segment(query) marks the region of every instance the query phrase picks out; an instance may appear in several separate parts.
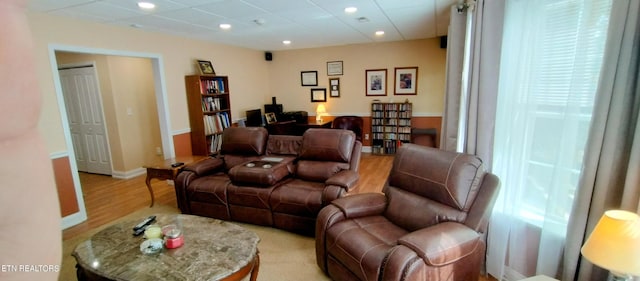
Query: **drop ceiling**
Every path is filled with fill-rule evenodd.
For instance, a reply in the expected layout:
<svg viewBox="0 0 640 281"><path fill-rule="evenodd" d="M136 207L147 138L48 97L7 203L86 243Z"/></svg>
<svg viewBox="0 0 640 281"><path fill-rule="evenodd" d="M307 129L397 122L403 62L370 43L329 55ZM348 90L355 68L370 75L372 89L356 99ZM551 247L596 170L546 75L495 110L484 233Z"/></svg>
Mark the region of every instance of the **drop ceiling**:
<svg viewBox="0 0 640 281"><path fill-rule="evenodd" d="M29 10L64 17L68 17L154 32L163 33L266 51L334 46L340 45L433 38L446 35L449 22L449 8L458 0L173 0L146 0L157 5L153 10L147 11L138 8L138 0L29 0ZM350 15L343 10L347 7L356 7L358 11ZM231 24L231 28L225 31L218 26L223 23ZM376 36L374 32L384 30L384 35ZM291 44L287 45L283 44L283 40L290 40Z"/></svg>

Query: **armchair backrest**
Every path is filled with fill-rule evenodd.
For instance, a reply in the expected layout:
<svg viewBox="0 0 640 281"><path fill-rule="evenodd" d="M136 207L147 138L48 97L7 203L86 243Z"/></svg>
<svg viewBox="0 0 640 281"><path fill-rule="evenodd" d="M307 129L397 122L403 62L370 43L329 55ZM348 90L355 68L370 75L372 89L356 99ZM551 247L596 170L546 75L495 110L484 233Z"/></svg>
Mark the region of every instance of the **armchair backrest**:
<svg viewBox="0 0 640 281"><path fill-rule="evenodd" d="M497 193L498 180L494 175L486 173L482 161L477 156L453 152L412 144L405 144L398 149L393 166L383 191L387 195L389 202L385 215L395 223L411 231L430 226L441 222L452 221L466 224L477 231L482 232L486 229L486 224Z"/></svg>
<svg viewBox="0 0 640 281"><path fill-rule="evenodd" d="M225 167L227 170L237 165L247 161L255 159L265 153L266 149L266 145L268 137L268 133L266 129L262 127L230 127L223 130L222 139L221 153L224 157Z"/></svg>
<svg viewBox="0 0 640 281"><path fill-rule="evenodd" d="M359 147L355 138L355 134L351 131L319 128L311 128L304 133L299 155L297 169L297 177L303 179L311 181L323 181L343 170L353 170L357 171L357 167L360 157L360 151L355 151L354 147Z"/></svg>
<svg viewBox="0 0 640 281"><path fill-rule="evenodd" d="M362 141L363 129L364 125L363 124L363 118L358 116L337 116L332 122L332 128L350 130L354 132L358 141Z"/></svg>

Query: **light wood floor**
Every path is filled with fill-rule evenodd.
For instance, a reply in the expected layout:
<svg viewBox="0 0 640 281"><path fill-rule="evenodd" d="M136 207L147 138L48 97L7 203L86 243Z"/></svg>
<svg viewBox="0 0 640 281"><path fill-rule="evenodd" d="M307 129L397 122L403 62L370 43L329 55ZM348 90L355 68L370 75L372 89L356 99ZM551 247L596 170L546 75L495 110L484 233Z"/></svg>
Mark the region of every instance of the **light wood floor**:
<svg viewBox="0 0 640 281"><path fill-rule="evenodd" d="M80 178L88 220L80 224L63 231L63 240L69 239L79 234L115 220L137 210L148 207L150 203L150 197L145 184L145 175L126 180L116 179L108 176L80 173ZM359 169L360 179L354 193L375 192L381 192L392 165L393 156L372 155L363 152ZM177 207L174 188L165 181L153 180L152 185L155 197L155 203ZM495 281L495 279L488 279L481 276L479 281Z"/></svg>
<svg viewBox="0 0 640 281"><path fill-rule="evenodd" d="M150 196L146 187L144 175L129 180L115 179L109 176L84 173L79 173L88 220L80 224L63 231L63 239L69 239L78 234L105 224L132 212L150 206ZM360 179L354 193L367 192L380 192L391 168L393 157L389 156L372 155L364 152L361 159L360 170ZM165 181L154 180L152 182L156 204L163 204L177 207L174 188Z"/></svg>

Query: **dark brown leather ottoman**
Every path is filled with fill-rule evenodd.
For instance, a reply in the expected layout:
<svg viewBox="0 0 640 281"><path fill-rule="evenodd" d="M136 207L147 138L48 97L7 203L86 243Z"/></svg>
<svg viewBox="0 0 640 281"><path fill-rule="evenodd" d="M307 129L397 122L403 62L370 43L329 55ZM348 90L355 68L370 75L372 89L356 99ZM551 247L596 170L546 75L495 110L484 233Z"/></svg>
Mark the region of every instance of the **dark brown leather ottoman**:
<svg viewBox="0 0 640 281"><path fill-rule="evenodd" d="M264 186L266 187L271 186L290 174L287 161L274 162L270 161L256 160L258 161L251 161L235 166L229 170L228 175L234 185Z"/></svg>
<svg viewBox="0 0 640 281"><path fill-rule="evenodd" d="M234 220L244 222L260 225L272 225L273 221L269 203L269 199L273 190L291 173L288 166L293 158L278 162L266 161L259 160L257 161L250 161L236 166L229 170L228 175L231 180L231 184L227 188L227 198L229 206L229 211Z"/></svg>

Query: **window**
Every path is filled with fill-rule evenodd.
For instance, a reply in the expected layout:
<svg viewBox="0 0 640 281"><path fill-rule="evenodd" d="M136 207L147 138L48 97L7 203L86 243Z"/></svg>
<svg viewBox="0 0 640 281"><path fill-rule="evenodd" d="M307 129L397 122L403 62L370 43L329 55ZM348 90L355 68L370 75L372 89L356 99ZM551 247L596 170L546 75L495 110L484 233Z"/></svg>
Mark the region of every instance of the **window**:
<svg viewBox="0 0 640 281"><path fill-rule="evenodd" d="M588 0L569 0L523 1L507 1L496 127L493 170L503 181L503 191L496 207L498 211L517 216L537 226L551 222L559 227L558 232L564 234L579 177L603 55L611 1Z"/></svg>
<svg viewBox="0 0 640 281"><path fill-rule="evenodd" d="M519 280L527 276L538 274L554 275L559 272L568 222L580 173L606 41L611 0L506 0L496 117L492 171L501 179L501 191L495 206L488 233L487 272L501 280Z"/></svg>

